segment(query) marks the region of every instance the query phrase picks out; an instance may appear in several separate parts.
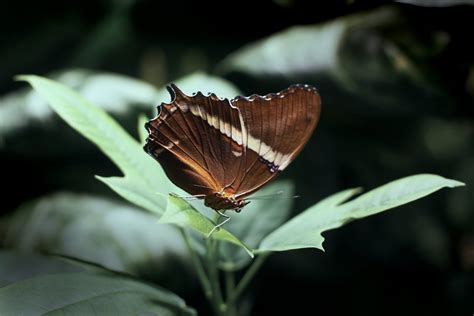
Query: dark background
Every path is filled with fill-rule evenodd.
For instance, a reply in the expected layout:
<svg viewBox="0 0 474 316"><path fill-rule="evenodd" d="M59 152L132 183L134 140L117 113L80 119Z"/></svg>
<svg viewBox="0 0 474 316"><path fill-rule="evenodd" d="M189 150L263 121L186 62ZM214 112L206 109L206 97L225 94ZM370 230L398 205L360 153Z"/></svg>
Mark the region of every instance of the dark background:
<svg viewBox="0 0 474 316"><path fill-rule="evenodd" d="M325 234L325 252L306 250L272 255L248 293L248 301L254 304L253 315L311 315L316 314L375 315L471 315L474 311L474 201L469 184L474 175L473 126L474 84L474 51L472 47L473 6L467 1L458 6L454 1L427 1L428 6L381 1L247 1L211 3L175 1L5 1L0 4L0 93L7 97L25 86L12 80L15 74L28 73L47 75L65 69L82 68L131 76L148 82L157 87L199 70L220 76L232 82L245 94L274 92L296 82L311 83L319 89L323 100L323 114L317 130L301 155L282 177L295 180L297 194L303 196L295 201L294 214L330 194L352 186L372 188L394 179L417 173L434 173L468 183L466 188L443 191L414 203ZM119 174L114 166L90 144L55 117L41 122L25 118L26 124L12 131L1 129L0 170L3 185L1 211L4 216L3 227L8 227L18 208L28 202L59 191L91 193L115 199L119 198L93 178L94 174L108 175ZM356 13L377 15L384 10L395 12L395 18L358 25L348 29L337 52L338 65L307 72L290 71L276 75L252 73L233 68L222 70L219 66L223 59L248 43L265 38L294 25L309 25L334 21ZM167 277L159 270L143 274L176 292L204 315L209 311L204 298L192 281ZM116 118L135 134L136 107ZM15 239L4 237L4 247L17 248L25 234ZM398 69L397 58L391 59L393 49L412 66ZM306 42L301 44L303 50L318 45ZM152 114L154 105L166 100L156 100L149 107ZM48 252L48 245L43 245L36 250ZM297 61L302 57L296 54L290 58Z"/></svg>

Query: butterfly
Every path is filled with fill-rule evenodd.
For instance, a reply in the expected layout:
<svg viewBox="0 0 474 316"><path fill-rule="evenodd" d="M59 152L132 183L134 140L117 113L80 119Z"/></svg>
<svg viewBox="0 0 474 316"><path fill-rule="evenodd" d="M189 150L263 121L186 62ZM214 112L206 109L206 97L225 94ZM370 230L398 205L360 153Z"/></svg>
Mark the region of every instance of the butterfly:
<svg viewBox="0 0 474 316"><path fill-rule="evenodd" d="M171 96L172 102L158 105L158 115L145 124L148 134L144 150L160 163L170 180L176 185L193 196L204 200L205 205L219 212L227 210L239 211L249 202L246 198L274 178L292 162L309 139L318 122L321 110L321 99L316 89L308 85L293 85L283 91L262 96L254 95L247 97L238 96L230 100L218 98L213 92L206 97L200 91L190 96L184 94L175 84L170 84L167 89Z"/></svg>

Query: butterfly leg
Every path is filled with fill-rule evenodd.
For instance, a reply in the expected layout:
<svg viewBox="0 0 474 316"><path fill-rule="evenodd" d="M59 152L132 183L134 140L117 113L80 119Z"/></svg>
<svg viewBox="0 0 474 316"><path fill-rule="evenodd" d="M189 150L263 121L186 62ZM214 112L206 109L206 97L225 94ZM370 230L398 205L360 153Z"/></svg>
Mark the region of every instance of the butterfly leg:
<svg viewBox="0 0 474 316"><path fill-rule="evenodd" d="M219 210L215 211L221 216L218 219L218 224L214 226L212 230L208 233L207 238L209 238L213 233L215 231L222 226L232 218L221 211ZM219 222L221 218L225 218L224 219L223 221L219 223Z"/></svg>

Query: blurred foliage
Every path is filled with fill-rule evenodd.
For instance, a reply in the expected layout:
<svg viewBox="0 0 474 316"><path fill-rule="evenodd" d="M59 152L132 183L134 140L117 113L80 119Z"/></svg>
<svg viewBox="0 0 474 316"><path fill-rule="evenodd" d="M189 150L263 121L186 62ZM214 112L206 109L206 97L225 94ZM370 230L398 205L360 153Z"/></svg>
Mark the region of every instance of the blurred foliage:
<svg viewBox="0 0 474 316"><path fill-rule="evenodd" d="M187 253L179 234L173 229L166 225L158 225L156 218L126 203L121 203L102 197L69 193L57 193L25 204L17 211L1 220L3 246L13 248L26 252L39 252L53 254L59 254L99 264L111 270L118 271L149 278L155 276L165 278L162 283L179 282L168 277L167 271L176 270L181 263L182 274L189 268L186 264Z"/></svg>
<svg viewBox="0 0 474 316"><path fill-rule="evenodd" d="M472 0L395 0L398 2L416 5L428 7L443 7L461 5L465 4L468 5L473 5L474 1Z"/></svg>
<svg viewBox="0 0 474 316"><path fill-rule="evenodd" d="M99 267L59 258L50 258L29 254L20 254L12 252L2 251L0 255L0 278L2 287L0 287L0 314L5 315L35 315L39 313L51 315L84 315L92 313L106 315L129 315L133 314L162 315L170 316L177 315L195 315L194 310L188 308L182 299L164 289L111 273ZM19 261L27 262L34 265L29 269L15 263Z"/></svg>
<svg viewBox="0 0 474 316"><path fill-rule="evenodd" d="M436 37L428 45L417 40L398 11L391 7L342 18L321 24L308 26L296 26L249 45L233 53L224 60L218 69L219 73L228 74L235 73L250 76L254 83L266 82L269 77L279 82L307 82L313 84L323 93L327 94L323 100L326 113L332 116L334 110L355 117L388 115L402 118L429 114L448 113L453 104L426 63L435 45ZM389 92L398 90L396 94Z"/></svg>
<svg viewBox="0 0 474 316"><path fill-rule="evenodd" d="M161 247L170 242L145 242L146 248L130 249L135 244L117 237L123 228L125 236L132 233L119 218L130 216L130 222L142 223L149 215L133 211L134 207L112 201L117 196L93 178L93 174L120 175L119 171L95 148L57 118L34 93L11 81L12 76L21 73L48 74L75 89L113 116L130 133L136 137L137 116L142 113L149 117L156 114L155 105L170 100L162 85L173 80L188 93L200 90L216 92L220 96L274 92L298 81L315 85L323 97L323 115L315 134L299 157L281 177L294 181L296 194L302 197L293 201L292 211L305 209L322 198L347 187L374 187L390 180L421 172L441 174L467 183L467 188L442 193L386 215L372 218L325 235L329 240L325 254L302 250L291 255L280 254L269 260L259 280L252 289L256 304L253 314L305 314L314 310L316 297L318 311L353 315L458 315L472 313L472 294L474 290L474 201L469 186L474 178L473 126L474 102L474 52L469 43L469 23L474 15L472 1L337 1L327 2L283 1L241 2L233 7L228 19L202 14L218 8L209 3L198 3L104 0L75 3L18 1L1 4L0 80L0 166L3 184L1 212L10 215L2 220L1 233L5 245L54 253L75 250L74 256L157 281L183 296L186 302L206 314L203 299L184 278L176 284L163 280L170 274L161 270ZM82 233L94 221L110 219L110 226L102 226L97 238L111 244L108 248L94 246ZM139 263L149 250L157 256L145 260L157 260L156 271L145 271ZM217 91L205 85L217 76L224 77L229 88ZM161 234L163 225L158 228L134 237L144 240ZM47 230L48 224L65 226L68 243L60 230L55 234ZM35 261L15 255L11 263L31 262L30 267L42 266ZM56 207L54 201L67 201L66 197L79 200L88 207L75 203ZM178 81L196 71L201 79L187 83ZM237 214L252 221L253 213ZM269 225L264 214L255 219ZM45 228L30 233L27 227ZM112 208L99 210L103 202ZM64 190L75 192L64 195L56 193ZM119 249L127 249L128 255L119 254ZM108 214L118 209L116 217ZM243 239L252 247L253 241Z"/></svg>

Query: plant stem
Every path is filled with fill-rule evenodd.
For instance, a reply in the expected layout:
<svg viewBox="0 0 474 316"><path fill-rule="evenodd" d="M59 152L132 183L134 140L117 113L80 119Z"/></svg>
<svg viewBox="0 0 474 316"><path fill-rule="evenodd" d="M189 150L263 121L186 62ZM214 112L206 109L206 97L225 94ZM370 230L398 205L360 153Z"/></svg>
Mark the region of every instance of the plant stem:
<svg viewBox="0 0 474 316"><path fill-rule="evenodd" d="M227 299L228 299L233 296L233 295L235 288L235 276L233 271L225 271L225 275L226 295ZM227 316L231 316L236 315L236 308L235 304L226 304L227 308Z"/></svg>
<svg viewBox="0 0 474 316"><path fill-rule="evenodd" d="M184 240L190 254L191 260L200 282L206 297L211 302L213 295L211 285L209 280L205 272L204 268L200 259L193 247L188 233L182 228L178 228Z"/></svg>
<svg viewBox="0 0 474 316"><path fill-rule="evenodd" d="M227 303L228 306L233 306L247 287L259 269L263 264L270 253L264 253L259 255L251 265L242 278L239 282L237 286L230 297L228 298Z"/></svg>
<svg viewBox="0 0 474 316"><path fill-rule="evenodd" d="M234 291L235 285L235 281L234 272L230 271L225 271L225 275L226 293L226 297L230 297Z"/></svg>
<svg viewBox="0 0 474 316"><path fill-rule="evenodd" d="M206 238L207 261L208 271L210 284L212 289L213 297L212 301L216 315L226 315L227 306L223 301L220 283L219 276L219 272L217 264L218 257L217 254L217 246L216 241L212 238Z"/></svg>

